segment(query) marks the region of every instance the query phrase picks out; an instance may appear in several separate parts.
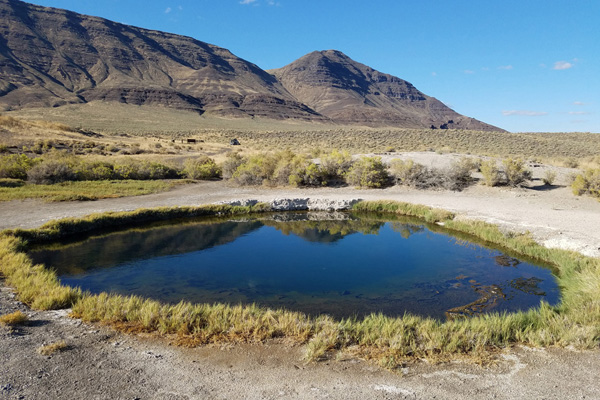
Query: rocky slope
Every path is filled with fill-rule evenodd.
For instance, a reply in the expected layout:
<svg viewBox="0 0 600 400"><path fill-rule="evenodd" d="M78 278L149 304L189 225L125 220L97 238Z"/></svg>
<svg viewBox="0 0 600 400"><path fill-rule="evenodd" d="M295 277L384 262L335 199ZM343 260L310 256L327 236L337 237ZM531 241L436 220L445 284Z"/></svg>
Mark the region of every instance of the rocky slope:
<svg viewBox="0 0 600 400"><path fill-rule="evenodd" d="M161 105L201 112L209 111L217 114L239 116L261 116L277 118L323 119L319 115L293 98L274 77L253 64L237 57L225 49L183 36L138 28L58 9L41 7L14 0L0 0L0 103L6 108L57 106L69 103L81 103L97 100L117 101L139 105L144 104Z"/></svg>
<svg viewBox="0 0 600 400"><path fill-rule="evenodd" d="M355 61L339 51L328 50L312 52L282 68L270 71L279 79L286 89L300 101L324 115L336 121L349 124L362 123L369 125L391 125L410 128L425 127L483 130L501 130L477 120L460 115L436 99L428 96L418 90L410 83L394 76L382 73Z"/></svg>
<svg viewBox="0 0 600 400"><path fill-rule="evenodd" d="M409 83L396 77L381 73L354 61L339 51L313 52L282 68L268 72L222 48L183 36L129 26L96 17L87 16L64 10L33 5L16 0L0 0L0 111L29 107L54 107L67 104L100 101L120 102L138 105L157 105L223 116L293 119L333 123L416 128L445 128L487 130L502 130L456 113L437 100L422 93Z"/></svg>

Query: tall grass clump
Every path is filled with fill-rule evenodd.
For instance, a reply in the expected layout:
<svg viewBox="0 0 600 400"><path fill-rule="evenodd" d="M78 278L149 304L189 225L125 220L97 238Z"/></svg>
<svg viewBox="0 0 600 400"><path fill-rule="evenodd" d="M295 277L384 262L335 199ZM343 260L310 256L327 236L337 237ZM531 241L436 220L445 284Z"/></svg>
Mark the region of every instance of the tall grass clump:
<svg viewBox="0 0 600 400"><path fill-rule="evenodd" d="M571 185L572 190L575 195L579 196L585 194L587 194L600 199L600 169L588 169L583 172L576 175Z"/></svg>
<svg viewBox="0 0 600 400"><path fill-rule="evenodd" d="M14 287L17 291L19 300L33 308L45 310L71 307L82 295L80 290L61 285L54 272L45 269L43 265L33 265L31 261L21 250L25 244L22 240L8 235L0 236L0 274L4 276L7 285Z"/></svg>

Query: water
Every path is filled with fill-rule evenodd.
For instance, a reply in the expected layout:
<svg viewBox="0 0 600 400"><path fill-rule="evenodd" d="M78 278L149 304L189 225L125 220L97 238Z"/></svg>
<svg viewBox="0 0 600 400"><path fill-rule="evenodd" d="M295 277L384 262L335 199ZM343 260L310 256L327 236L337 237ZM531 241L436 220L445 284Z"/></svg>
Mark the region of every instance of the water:
<svg viewBox="0 0 600 400"><path fill-rule="evenodd" d="M63 283L96 293L104 291L122 294L135 294L171 303L182 301L237 304L256 303L263 306L301 311L313 315L325 313L340 318L380 312L390 316L400 316L406 312L443 319L492 311L524 310L539 305L541 299L554 305L559 299L559 290L550 269L535 265L504 251L493 249L450 235L438 226L428 226L417 220L369 215L286 213L239 220L215 220L179 221L173 224L148 226L126 231L106 233L77 242L63 243L32 249L30 255L34 261L55 269Z"/></svg>

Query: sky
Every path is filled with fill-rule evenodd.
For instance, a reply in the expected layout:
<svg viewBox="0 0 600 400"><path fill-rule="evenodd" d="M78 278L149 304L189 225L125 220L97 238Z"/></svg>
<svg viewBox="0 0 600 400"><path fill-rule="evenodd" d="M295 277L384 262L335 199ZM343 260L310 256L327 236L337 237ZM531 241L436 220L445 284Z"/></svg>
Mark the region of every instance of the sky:
<svg viewBox="0 0 600 400"><path fill-rule="evenodd" d="M28 0L35 4L66 9L140 27L181 34L222 47L264 69L280 68L312 51L334 49L341 51L353 59L377 70L404 79L426 94L438 99L458 112L513 132L600 132L600 0L245 0Z"/></svg>

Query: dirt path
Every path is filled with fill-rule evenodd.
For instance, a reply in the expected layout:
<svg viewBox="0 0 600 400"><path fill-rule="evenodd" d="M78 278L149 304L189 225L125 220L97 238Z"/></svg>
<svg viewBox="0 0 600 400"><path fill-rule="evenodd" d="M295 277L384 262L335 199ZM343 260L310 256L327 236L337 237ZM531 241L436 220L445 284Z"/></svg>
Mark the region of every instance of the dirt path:
<svg viewBox="0 0 600 400"><path fill-rule="evenodd" d="M302 360L302 348L275 343L258 346L210 347L194 349L183 349L170 346L167 340L154 340L118 334L102 327L88 325L66 317L66 311L50 312L31 311L16 301L11 291L0 283L0 315L19 309L31 316L28 324L13 331L0 327L0 399L318 399L600 399L600 351L580 352L565 350L516 348L501 354L497 364L485 368L459 362L436 366L424 362L408 365L394 373L380 369L361 360L343 359L305 365ZM417 191L395 187L383 190L329 189L271 189L230 187L221 182L207 182L178 188L169 192L139 197L76 203L45 203L37 201L0 202L0 229L18 227L34 227L53 219L70 216L81 216L94 212L131 210L142 207L196 205L235 199L253 199L268 201L276 198L367 199L390 199L434 206L458 212L462 217L486 220L512 230L530 230L538 240L550 246L574 249L593 256L600 256L600 202L590 198L576 198L564 186L549 190L531 189L501 189L476 186L460 193L441 191ZM40 345L65 340L70 348L51 356L42 356L35 352Z"/></svg>

